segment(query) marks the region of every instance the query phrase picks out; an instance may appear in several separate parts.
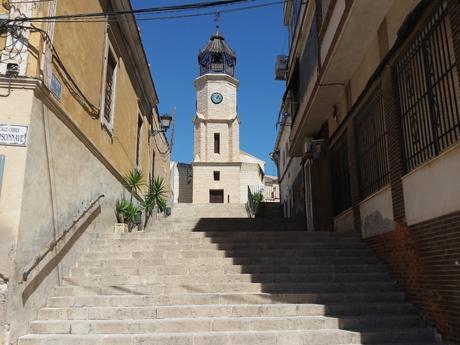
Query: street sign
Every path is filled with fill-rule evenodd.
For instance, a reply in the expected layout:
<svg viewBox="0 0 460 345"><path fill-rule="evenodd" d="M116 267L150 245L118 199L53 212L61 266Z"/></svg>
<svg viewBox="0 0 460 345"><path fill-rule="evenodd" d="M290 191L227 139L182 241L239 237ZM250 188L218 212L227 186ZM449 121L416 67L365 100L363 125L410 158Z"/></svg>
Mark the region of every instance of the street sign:
<svg viewBox="0 0 460 345"><path fill-rule="evenodd" d="M27 146L27 139L28 127L26 126L0 124L0 145L19 146Z"/></svg>

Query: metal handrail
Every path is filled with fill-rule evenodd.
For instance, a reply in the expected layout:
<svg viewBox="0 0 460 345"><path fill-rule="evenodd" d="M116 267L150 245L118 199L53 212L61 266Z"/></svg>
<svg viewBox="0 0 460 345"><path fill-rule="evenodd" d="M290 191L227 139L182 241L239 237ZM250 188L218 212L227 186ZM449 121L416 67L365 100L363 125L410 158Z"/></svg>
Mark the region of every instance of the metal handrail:
<svg viewBox="0 0 460 345"><path fill-rule="evenodd" d="M99 200L105 197L103 193L96 198L90 204L81 214L77 216L69 227L67 227L59 237L49 243L47 249L43 253L36 256L29 268L24 270L22 277L23 282L27 281L28 277L33 269L45 258L47 254L51 252L56 246L65 236L89 211Z"/></svg>
<svg viewBox="0 0 460 345"><path fill-rule="evenodd" d="M247 201L248 208L250 215L251 219L253 217L255 217L255 212L253 196L251 190L249 186L248 187L248 203Z"/></svg>

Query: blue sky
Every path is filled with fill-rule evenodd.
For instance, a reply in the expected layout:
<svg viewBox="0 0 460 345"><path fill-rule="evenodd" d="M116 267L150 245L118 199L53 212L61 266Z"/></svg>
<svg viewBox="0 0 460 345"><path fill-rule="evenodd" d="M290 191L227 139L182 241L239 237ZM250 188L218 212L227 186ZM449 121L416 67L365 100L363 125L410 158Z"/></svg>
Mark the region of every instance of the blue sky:
<svg viewBox="0 0 460 345"><path fill-rule="evenodd" d="M287 53L287 32L282 22L282 3L262 8L230 13L222 13L220 19L221 32L237 55L237 65L236 76L240 83L238 95L238 111L241 119L240 134L240 148L266 161L266 174L276 174L276 169L267 154L273 150L276 133L275 123L277 119L281 98L284 91L284 82L274 80L274 68L276 55ZM193 158L193 131L192 120L195 109L195 93L193 82L198 75L197 53L204 46L215 29L214 15L200 17L152 21L138 21L143 41L151 67L160 102L159 107L160 113L169 113L176 106L177 114L173 152L173 160L184 162L191 162ZM133 7L140 8L196 2L188 0L177 1L133 0ZM263 0L256 3L268 3Z"/></svg>

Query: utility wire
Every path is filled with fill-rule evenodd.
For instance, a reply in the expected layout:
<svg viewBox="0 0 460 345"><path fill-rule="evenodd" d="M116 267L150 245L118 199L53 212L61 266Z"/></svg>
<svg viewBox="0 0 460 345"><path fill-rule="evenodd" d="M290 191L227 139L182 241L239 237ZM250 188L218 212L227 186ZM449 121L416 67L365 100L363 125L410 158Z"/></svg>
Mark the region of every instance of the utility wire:
<svg viewBox="0 0 460 345"><path fill-rule="evenodd" d="M9 21L17 21L19 22L24 21L29 22L58 21L81 19L91 19L108 18L126 15L137 15L157 13L177 12L178 11L197 10L223 6L248 2L253 2L257 0L222 0L218 1L210 1L192 4L188 4L180 5L145 8L134 10L108 12L86 13L54 16L32 17L28 18L24 17L12 19Z"/></svg>
<svg viewBox="0 0 460 345"><path fill-rule="evenodd" d="M189 14L177 15L163 16L143 17L135 19L136 21L145 21L168 20L196 17L211 16L215 16L216 12L214 11L212 12L208 12ZM114 22L133 21L134 18L130 17L113 17L115 18L101 19L97 18L91 19L81 19L57 21L59 23L102 23L109 22ZM231 13L267 7L282 4L283 4L288 0L280 0L262 4L249 6L245 6L231 9L223 10L219 10L219 13Z"/></svg>

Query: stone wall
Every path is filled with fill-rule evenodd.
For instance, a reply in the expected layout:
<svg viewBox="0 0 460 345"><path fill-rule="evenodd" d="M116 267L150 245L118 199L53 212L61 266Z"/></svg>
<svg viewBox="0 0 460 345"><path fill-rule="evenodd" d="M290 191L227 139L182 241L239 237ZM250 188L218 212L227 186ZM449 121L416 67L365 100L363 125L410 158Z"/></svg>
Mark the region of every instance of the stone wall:
<svg viewBox="0 0 460 345"><path fill-rule="evenodd" d="M110 169L97 158L88 142L81 138L75 128L63 122L64 116L53 111L39 99L34 97L32 91L15 91L9 100L15 105L14 115L24 113L24 119L28 124L29 135L27 147L0 147L1 151L6 154L5 178L0 205L0 232L2 240L2 273L6 273L10 279L8 286L7 321L11 328L11 342L26 332L27 323L36 318L38 309L44 305L46 299L53 287L60 283L63 276L78 258L78 251L83 249L91 231L111 231L111 226L115 222L114 207L116 198L123 194L123 188L119 180L111 173ZM57 258L44 266L45 261L33 271L26 282L22 282L22 274L38 254L44 251L52 240L58 238L84 208L101 193L105 195L101 207L87 227L81 227L74 243L65 248L59 247L50 256ZM4 107L0 111L0 117L6 116ZM18 176L22 179L14 184Z"/></svg>
<svg viewBox="0 0 460 345"><path fill-rule="evenodd" d="M193 163L193 203L209 203L209 190L214 189L224 189L224 203L240 203L241 198L240 195L240 163L223 164L201 164ZM214 181L213 176L213 171L220 171L220 181Z"/></svg>

